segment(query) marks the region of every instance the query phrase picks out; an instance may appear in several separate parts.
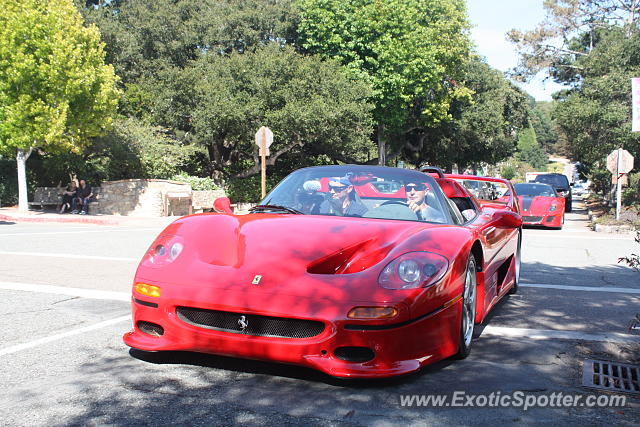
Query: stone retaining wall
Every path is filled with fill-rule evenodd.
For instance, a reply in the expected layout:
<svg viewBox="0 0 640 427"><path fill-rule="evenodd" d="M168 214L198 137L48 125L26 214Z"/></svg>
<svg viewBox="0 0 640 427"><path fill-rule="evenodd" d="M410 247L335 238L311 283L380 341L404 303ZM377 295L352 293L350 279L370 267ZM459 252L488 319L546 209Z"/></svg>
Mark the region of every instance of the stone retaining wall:
<svg viewBox="0 0 640 427"><path fill-rule="evenodd" d="M99 214L158 217L165 215L165 201L167 193L192 193L190 184L175 181L151 179L147 180L137 179L130 180L108 181L102 183L100 194L97 198L98 203L91 207L92 211ZM178 202L171 202L170 213L174 215L185 215L189 213L188 199Z"/></svg>

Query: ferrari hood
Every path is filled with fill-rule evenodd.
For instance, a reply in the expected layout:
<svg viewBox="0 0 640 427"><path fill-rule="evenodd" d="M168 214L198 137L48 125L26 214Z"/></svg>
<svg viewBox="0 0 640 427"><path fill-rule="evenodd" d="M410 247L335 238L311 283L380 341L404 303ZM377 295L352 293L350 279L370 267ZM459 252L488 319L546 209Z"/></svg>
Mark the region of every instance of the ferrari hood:
<svg viewBox="0 0 640 427"><path fill-rule="evenodd" d="M554 202L559 205L558 198L554 197L540 196L533 197L529 196L518 196L523 215L537 216L541 216L546 215L549 211L549 209Z"/></svg>
<svg viewBox="0 0 640 427"><path fill-rule="evenodd" d="M154 276L162 280L205 284L209 287L228 289L253 289L257 292L275 292L292 295L309 295L309 288L317 296L323 293L322 289L334 288L330 294L336 295L335 288L351 287L349 295L354 296L353 286L362 287L363 281L378 289L377 278L387 256L392 258L404 252L422 247L436 229L450 226L407 221L395 221L354 218L296 215L256 214L240 216L221 214L205 214L186 217L173 223L162 235L179 235L184 241L184 250L177 261L163 268L146 268L143 261L137 273L143 277ZM437 252L440 244L447 247L451 242L438 243L434 237L429 246ZM361 298L370 299L372 286L362 290Z"/></svg>
<svg viewBox="0 0 640 427"><path fill-rule="evenodd" d="M200 260L208 264L236 268L266 266L288 266L292 269L302 270L320 274L344 272L345 265L336 265L332 271L323 268L331 260L337 264L337 258L361 258L363 254L371 255L377 254L372 261L379 261L395 246L420 230L431 227L422 223L406 221L373 221L369 219L293 215L256 214L243 216L222 215L193 217L181 226L180 235L189 235L189 240L193 239Z"/></svg>

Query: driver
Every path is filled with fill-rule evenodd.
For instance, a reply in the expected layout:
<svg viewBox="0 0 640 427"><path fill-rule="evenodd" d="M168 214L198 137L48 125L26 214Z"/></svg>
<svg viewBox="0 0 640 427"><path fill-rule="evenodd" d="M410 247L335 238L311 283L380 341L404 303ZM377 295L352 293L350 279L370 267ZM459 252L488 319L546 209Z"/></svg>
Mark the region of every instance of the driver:
<svg viewBox="0 0 640 427"><path fill-rule="evenodd" d="M416 183L410 182L404 184L407 200L407 204L410 209L415 212L419 220L426 221L439 221L442 216L438 210L428 205L426 201L427 185L423 183Z"/></svg>
<svg viewBox="0 0 640 427"><path fill-rule="evenodd" d="M328 214L342 216L362 216L367 210L366 206L361 202L356 200L354 188L349 178L349 174L343 177L331 177L328 184L328 199L322 202L320 206L320 214Z"/></svg>

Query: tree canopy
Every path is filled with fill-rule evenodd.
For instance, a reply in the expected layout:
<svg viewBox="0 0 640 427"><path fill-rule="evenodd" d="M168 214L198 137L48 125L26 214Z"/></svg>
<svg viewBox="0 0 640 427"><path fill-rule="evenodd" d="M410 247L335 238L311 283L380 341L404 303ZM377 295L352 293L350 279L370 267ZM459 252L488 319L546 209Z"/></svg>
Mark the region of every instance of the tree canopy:
<svg viewBox="0 0 640 427"><path fill-rule="evenodd" d="M394 151L400 151L408 133L417 127L428 128L450 118L449 109L452 101L468 97L471 93L461 82L461 67L467 60L470 50L470 42L464 1L454 0L300 0L299 42L306 51L337 60L346 67L354 77L368 83L373 89L374 118L377 125L379 142L384 137L395 143ZM382 146L379 154L384 164L385 151Z"/></svg>
<svg viewBox="0 0 640 427"><path fill-rule="evenodd" d="M51 2L43 0L0 0L1 15L0 20L0 153L16 156L18 176L20 210L27 210L25 163L34 148L50 152L80 151L90 142L90 138L100 135L107 129L116 110L119 94L115 86L116 77L112 66L104 63L103 44L96 26L85 27L81 17L71 0Z"/></svg>
<svg viewBox="0 0 640 427"><path fill-rule="evenodd" d="M582 170L592 176L608 176L604 167L606 156L616 147L623 147L637 157L640 153L640 136L631 132L631 78L640 76L640 35L638 30L640 3L636 0L547 0L545 4L547 19L531 32L511 32L511 39L517 44L522 57L518 73L525 78L542 69L547 69L556 81L567 85L569 89L556 93L552 115L557 127L560 147L564 145L572 158L582 163Z"/></svg>
<svg viewBox="0 0 640 427"><path fill-rule="evenodd" d="M116 79L112 65L105 65L103 47L97 27L83 27L82 18L70 0L51 2L43 0L0 0L0 7L3 12L0 16L0 151L13 155L17 149L41 148L47 151L78 151L89 142L89 138L101 134L109 124L118 102L118 92L115 87Z"/></svg>
<svg viewBox="0 0 640 427"><path fill-rule="evenodd" d="M363 162L369 151L371 123L371 107L366 101L369 91L366 85L352 81L338 65L312 56L301 56L291 48L282 48L275 43L256 50L251 54L234 52L228 55L204 55L188 69L166 69L159 74L154 92L158 95L153 106L154 116L165 125L191 132L190 139L206 148L209 158L208 173L217 178L245 177L259 173L257 148L254 142L255 132L262 126L269 126L274 133L274 141L267 164L274 165L281 156L298 158L300 167L308 162L305 158L323 156L331 161Z"/></svg>
<svg viewBox="0 0 640 427"><path fill-rule="evenodd" d="M405 156L417 163L421 159L427 159L430 163L450 168L455 164L463 168L467 166L484 162L493 164L509 157L515 151L518 132L527 125L528 113L528 100L526 94L504 78L500 72L492 68L481 59L474 56L462 70L465 86L474 92L471 98L454 101L448 112L453 119L428 129L417 129L410 134L411 140L405 146Z"/></svg>

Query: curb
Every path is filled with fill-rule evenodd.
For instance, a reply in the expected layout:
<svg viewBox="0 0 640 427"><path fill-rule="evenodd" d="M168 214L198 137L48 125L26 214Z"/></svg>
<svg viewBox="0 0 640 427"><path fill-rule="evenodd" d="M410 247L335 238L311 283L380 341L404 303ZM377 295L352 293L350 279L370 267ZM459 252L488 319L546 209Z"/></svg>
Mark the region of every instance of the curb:
<svg viewBox="0 0 640 427"><path fill-rule="evenodd" d="M614 234L630 234L636 231L634 227L630 225L612 225L596 224L592 224L591 227L595 232L598 232ZM588 215L590 221L595 222L597 219L599 217L589 210Z"/></svg>
<svg viewBox="0 0 640 427"><path fill-rule="evenodd" d="M49 217L39 217L17 216L13 216L0 214L0 221L11 222L47 222L70 223L83 223L88 224L111 225L119 225L118 221L108 219L92 218L81 217L75 218L59 217L61 218Z"/></svg>

